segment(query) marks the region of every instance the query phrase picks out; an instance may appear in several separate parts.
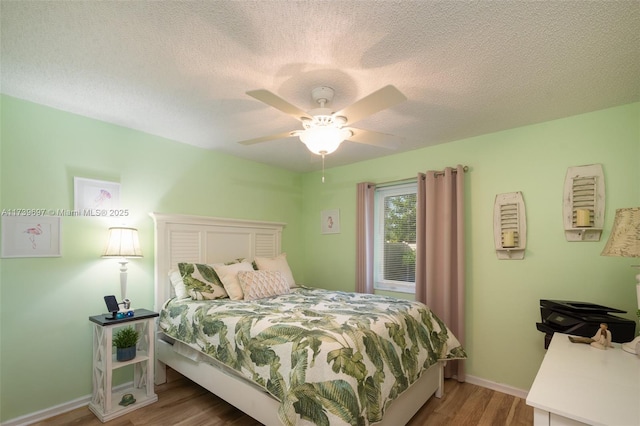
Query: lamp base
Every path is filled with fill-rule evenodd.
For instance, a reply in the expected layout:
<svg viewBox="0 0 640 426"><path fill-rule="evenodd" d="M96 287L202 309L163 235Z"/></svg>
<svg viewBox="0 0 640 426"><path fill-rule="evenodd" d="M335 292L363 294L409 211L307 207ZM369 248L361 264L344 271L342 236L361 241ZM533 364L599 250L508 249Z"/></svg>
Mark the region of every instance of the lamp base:
<svg viewBox="0 0 640 426"><path fill-rule="evenodd" d="M627 352L638 355L640 356L638 349L640 349L640 335L633 340L633 341L625 343L622 344L622 349Z"/></svg>

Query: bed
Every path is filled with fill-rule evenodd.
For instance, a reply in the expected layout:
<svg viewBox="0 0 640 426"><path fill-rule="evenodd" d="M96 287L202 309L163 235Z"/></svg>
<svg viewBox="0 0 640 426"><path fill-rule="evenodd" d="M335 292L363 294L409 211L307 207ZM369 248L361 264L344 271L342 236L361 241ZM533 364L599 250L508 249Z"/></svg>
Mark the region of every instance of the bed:
<svg viewBox="0 0 640 426"><path fill-rule="evenodd" d="M167 365L212 392L265 425L324 425L355 424L404 425L431 396L441 397L443 386L443 368L447 359L466 358L465 352L447 327L423 304L380 296L321 290L293 284L285 271L256 268L260 260L277 259L282 263L281 242L283 223L152 213L155 224L155 310L161 313L157 329L155 374L156 384L165 383ZM202 297L189 286L189 298L176 283L176 268L186 281L185 265L199 265L208 276L206 265L216 265L223 278L226 270L235 272L245 296L225 284L229 297ZM251 282L270 280L269 286L254 286Z"/></svg>

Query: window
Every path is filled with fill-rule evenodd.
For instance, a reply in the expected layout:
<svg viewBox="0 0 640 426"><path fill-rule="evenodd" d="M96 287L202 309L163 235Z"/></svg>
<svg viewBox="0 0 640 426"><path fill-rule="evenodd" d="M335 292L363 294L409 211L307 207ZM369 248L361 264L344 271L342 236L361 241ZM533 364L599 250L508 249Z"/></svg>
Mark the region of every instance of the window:
<svg viewBox="0 0 640 426"><path fill-rule="evenodd" d="M374 287L379 290L386 290L410 293L415 293L416 237L416 215L417 183L405 184L376 188L375 196L374 221Z"/></svg>

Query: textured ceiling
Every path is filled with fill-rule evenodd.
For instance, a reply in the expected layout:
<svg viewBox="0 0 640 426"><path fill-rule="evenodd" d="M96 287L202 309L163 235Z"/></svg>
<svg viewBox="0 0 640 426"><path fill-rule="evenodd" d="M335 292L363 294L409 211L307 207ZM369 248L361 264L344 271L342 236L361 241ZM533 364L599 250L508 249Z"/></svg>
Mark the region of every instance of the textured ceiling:
<svg viewBox="0 0 640 426"><path fill-rule="evenodd" d="M409 100L356 123L357 127L404 137L398 152L347 142L325 160L330 167L623 104L640 100L640 1L504 1L482 2L440 1L128 1L1 1L1 91L6 94L183 142L298 171L318 170L322 162L293 137L251 146L238 145L237 141L302 128L295 119L246 95L246 91L264 87L304 110L312 109L311 89L325 84L337 91L331 107L337 111L387 84L394 84Z"/></svg>

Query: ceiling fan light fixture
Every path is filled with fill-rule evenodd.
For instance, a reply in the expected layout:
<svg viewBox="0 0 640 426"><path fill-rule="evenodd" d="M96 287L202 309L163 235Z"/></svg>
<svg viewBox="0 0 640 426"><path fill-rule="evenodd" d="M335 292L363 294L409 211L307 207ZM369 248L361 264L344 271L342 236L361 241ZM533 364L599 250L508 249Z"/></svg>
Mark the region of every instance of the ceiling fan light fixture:
<svg viewBox="0 0 640 426"><path fill-rule="evenodd" d="M327 126L312 126L298 133L300 139L312 153L319 155L325 155L333 153L345 139L349 138L353 133L349 130L329 125Z"/></svg>
<svg viewBox="0 0 640 426"><path fill-rule="evenodd" d="M392 85L387 85L337 112L333 109L326 106L332 102L334 95L334 90L327 86L316 87L312 91L312 99L320 106L308 111L304 111L273 93L265 89L254 90L245 92L250 96L262 102L283 112L300 121L304 130L296 130L240 141L241 145L251 145L272 140L282 139L292 137L298 137L312 153L322 156L324 165L324 156L334 152L345 139L355 143L392 149L396 149L396 143L392 140L395 136L366 130L346 127L382 110L389 108L408 99Z"/></svg>

